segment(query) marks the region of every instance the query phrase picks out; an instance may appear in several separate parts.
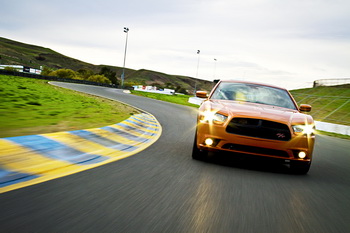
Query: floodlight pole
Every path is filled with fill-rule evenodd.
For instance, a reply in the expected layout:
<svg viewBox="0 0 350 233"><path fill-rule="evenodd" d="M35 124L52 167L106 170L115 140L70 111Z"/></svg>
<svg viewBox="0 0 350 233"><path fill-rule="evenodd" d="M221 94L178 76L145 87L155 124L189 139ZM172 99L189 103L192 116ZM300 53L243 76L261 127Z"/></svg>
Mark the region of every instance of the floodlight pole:
<svg viewBox="0 0 350 233"><path fill-rule="evenodd" d="M123 69L121 77L121 88L125 87L124 86L125 69L126 55L127 50L128 34L129 28L125 27L124 26L124 31L126 34L126 38L125 49L124 56Z"/></svg>
<svg viewBox="0 0 350 233"><path fill-rule="evenodd" d="M200 50L197 50L198 57L197 66L196 77L198 80L198 72L199 68L200 56ZM195 97L196 95L197 87L197 83L195 80L194 95Z"/></svg>
<svg viewBox="0 0 350 233"><path fill-rule="evenodd" d="M197 66L196 78L198 78L199 62L200 60L200 50L197 50L198 57Z"/></svg>
<svg viewBox="0 0 350 233"><path fill-rule="evenodd" d="M213 77L214 81L216 77L216 70L217 60L218 59L214 58L214 72Z"/></svg>

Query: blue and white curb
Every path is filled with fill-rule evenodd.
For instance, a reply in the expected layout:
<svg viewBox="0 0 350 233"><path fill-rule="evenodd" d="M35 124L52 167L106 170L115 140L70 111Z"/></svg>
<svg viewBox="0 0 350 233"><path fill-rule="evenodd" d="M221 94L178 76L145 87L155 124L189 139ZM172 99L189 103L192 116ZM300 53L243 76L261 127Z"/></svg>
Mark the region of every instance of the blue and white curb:
<svg viewBox="0 0 350 233"><path fill-rule="evenodd" d="M117 124L99 128L34 135L16 137L0 138L0 193L1 193L75 173L128 157L137 153L148 147L152 144L160 137L162 129L159 123L154 116L146 113L142 113L133 116Z"/></svg>

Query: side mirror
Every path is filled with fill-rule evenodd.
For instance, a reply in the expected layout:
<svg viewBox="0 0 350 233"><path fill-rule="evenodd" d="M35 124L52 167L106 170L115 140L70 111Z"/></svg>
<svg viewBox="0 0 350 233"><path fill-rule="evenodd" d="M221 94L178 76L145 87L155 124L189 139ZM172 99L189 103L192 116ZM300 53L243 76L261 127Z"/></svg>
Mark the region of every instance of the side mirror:
<svg viewBox="0 0 350 233"><path fill-rule="evenodd" d="M310 112L312 107L309 105L305 104L301 104L299 108L299 111L302 112Z"/></svg>
<svg viewBox="0 0 350 233"><path fill-rule="evenodd" d="M209 94L205 91L197 91L196 93L196 97L201 98L207 98L207 94Z"/></svg>

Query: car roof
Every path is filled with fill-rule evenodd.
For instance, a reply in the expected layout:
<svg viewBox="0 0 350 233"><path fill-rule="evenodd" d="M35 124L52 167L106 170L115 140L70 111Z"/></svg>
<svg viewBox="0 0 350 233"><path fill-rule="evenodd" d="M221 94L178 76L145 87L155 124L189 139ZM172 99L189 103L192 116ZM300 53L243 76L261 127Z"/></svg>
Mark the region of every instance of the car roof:
<svg viewBox="0 0 350 233"><path fill-rule="evenodd" d="M277 86L269 84L256 82L249 81L235 80L220 80L219 83L240 83L253 84L265 86L276 88L284 90L286 90L288 89Z"/></svg>

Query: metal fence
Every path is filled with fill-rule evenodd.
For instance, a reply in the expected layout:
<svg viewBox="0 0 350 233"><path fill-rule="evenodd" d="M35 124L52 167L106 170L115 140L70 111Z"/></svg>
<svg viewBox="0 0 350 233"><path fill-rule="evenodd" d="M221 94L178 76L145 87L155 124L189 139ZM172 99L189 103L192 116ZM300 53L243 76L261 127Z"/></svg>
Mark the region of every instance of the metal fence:
<svg viewBox="0 0 350 233"><path fill-rule="evenodd" d="M325 79L315 80L313 84L313 87L324 86L336 86L350 84L350 78L344 78L342 79Z"/></svg>

